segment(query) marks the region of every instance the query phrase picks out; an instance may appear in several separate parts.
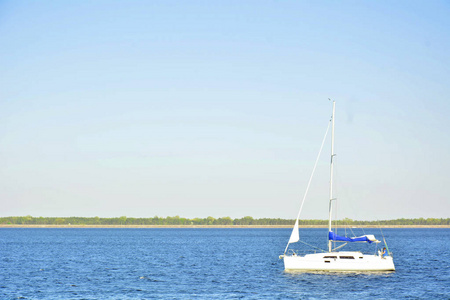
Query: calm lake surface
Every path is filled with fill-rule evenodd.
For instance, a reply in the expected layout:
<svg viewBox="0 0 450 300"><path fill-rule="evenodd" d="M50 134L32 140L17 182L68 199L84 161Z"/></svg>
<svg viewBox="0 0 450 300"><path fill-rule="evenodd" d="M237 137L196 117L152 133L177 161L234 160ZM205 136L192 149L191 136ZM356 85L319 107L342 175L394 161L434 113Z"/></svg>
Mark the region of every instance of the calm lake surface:
<svg viewBox="0 0 450 300"><path fill-rule="evenodd" d="M397 271L392 273L285 273L282 259L277 258L283 252L292 229L34 229L2 228L0 232L0 299L204 299L262 299L450 299L450 229L382 229L389 247L393 253ZM326 229L300 229L301 238L317 246L325 248ZM372 230L380 240L380 230Z"/></svg>

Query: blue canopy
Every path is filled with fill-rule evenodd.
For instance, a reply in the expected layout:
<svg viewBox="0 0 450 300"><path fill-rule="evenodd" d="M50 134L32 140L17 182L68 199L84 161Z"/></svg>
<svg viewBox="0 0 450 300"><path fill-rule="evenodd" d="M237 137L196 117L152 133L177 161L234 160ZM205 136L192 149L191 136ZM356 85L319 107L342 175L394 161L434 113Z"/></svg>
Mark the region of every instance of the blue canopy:
<svg viewBox="0 0 450 300"><path fill-rule="evenodd" d="M329 231L329 240L337 241L356 242L366 242L371 243L375 242L377 243L381 241L376 240L376 238L372 235L365 235L358 237L351 238L337 235L333 231Z"/></svg>

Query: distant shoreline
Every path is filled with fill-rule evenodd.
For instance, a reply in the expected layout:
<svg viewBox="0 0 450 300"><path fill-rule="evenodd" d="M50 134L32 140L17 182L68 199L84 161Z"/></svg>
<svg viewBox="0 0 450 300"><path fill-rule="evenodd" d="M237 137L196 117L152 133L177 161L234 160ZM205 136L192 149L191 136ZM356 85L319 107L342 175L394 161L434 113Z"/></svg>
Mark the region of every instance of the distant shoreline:
<svg viewBox="0 0 450 300"><path fill-rule="evenodd" d="M104 229L111 228L212 228L229 228L233 229L246 228L293 228L293 225L33 225L11 224L0 224L0 228L106 228ZM357 228L450 228L450 225L382 225L378 226L368 225L362 225L358 226L351 226ZM299 228L326 228L329 226L323 225L299 225ZM336 226L339 228L344 228L349 226Z"/></svg>

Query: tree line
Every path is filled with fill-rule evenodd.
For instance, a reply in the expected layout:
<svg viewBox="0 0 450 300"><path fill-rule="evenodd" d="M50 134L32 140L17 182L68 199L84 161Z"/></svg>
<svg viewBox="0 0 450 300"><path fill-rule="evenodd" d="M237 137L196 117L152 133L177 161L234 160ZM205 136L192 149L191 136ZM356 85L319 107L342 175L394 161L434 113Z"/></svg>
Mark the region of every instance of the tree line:
<svg viewBox="0 0 450 300"><path fill-rule="evenodd" d="M123 216L111 218L89 217L44 217L22 216L13 216L9 217L0 217L0 224L5 225L11 224L12 225L294 225L295 219L267 218L263 218L255 219L251 216L247 216L233 219L229 217L214 218L210 216L206 218L184 218L179 216L169 217L164 217L136 218ZM342 220L333 221L333 225L433 225L450 225L450 218L426 218L405 219L405 218L389 220L368 221L354 220L346 218ZM311 220L299 220L299 225L328 225L328 220L309 219Z"/></svg>

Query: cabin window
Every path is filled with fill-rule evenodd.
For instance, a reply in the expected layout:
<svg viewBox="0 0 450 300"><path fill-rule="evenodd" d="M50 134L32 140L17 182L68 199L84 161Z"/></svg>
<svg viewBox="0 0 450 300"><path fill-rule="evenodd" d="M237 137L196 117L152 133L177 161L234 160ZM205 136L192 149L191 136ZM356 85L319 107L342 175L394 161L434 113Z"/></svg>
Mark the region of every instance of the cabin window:
<svg viewBox="0 0 450 300"><path fill-rule="evenodd" d="M359 257L359 259L363 259L363 257Z"/></svg>
<svg viewBox="0 0 450 300"><path fill-rule="evenodd" d="M325 261L325 263L330 263L330 261Z"/></svg>
<svg viewBox="0 0 450 300"><path fill-rule="evenodd" d="M338 258L343 259L354 259L354 257L352 256L341 256Z"/></svg>
<svg viewBox="0 0 450 300"><path fill-rule="evenodd" d="M326 258L337 259L337 256L325 256L322 258Z"/></svg>

